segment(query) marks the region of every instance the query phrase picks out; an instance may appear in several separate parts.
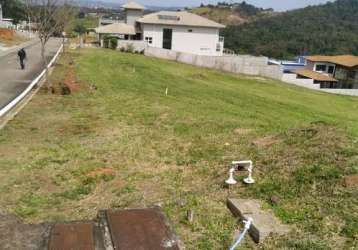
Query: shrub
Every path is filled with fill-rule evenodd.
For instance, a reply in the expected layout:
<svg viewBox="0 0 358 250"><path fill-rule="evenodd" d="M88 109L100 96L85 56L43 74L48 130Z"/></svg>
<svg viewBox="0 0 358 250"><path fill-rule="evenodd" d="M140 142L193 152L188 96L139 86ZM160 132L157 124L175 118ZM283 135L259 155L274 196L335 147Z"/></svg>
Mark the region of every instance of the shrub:
<svg viewBox="0 0 358 250"><path fill-rule="evenodd" d="M71 90L70 87L69 87L65 84L61 84L60 89L61 87L61 95L69 95L71 94Z"/></svg>
<svg viewBox="0 0 358 250"><path fill-rule="evenodd" d="M126 47L126 52L131 53L133 53L135 49L133 44L128 44Z"/></svg>
<svg viewBox="0 0 358 250"><path fill-rule="evenodd" d="M118 39L114 37L112 37L111 39L110 37L109 43L109 47L114 50L116 50L118 45Z"/></svg>

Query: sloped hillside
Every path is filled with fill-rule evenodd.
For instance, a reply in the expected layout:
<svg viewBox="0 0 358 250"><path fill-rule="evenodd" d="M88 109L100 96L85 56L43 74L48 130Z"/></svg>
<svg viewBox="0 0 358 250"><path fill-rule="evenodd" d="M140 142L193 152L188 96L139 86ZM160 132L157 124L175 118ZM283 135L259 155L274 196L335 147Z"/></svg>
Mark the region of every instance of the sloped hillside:
<svg viewBox="0 0 358 250"><path fill-rule="evenodd" d="M245 2L231 4L223 2L224 3L218 3L218 5L202 5L197 8L191 9L191 13L192 12L220 23L228 25L238 25L255 20L255 19L260 18L266 16L270 16L275 14L272 9L266 9L258 8Z"/></svg>
<svg viewBox="0 0 358 250"><path fill-rule="evenodd" d="M0 134L0 207L13 212L30 222L69 220L81 220L95 217L98 210L108 208L131 208L161 206L170 220L187 249L204 250L228 249L238 222L228 210L225 203L228 196L263 200L266 208L271 208L279 219L295 228L292 233L284 237L272 236L258 247L247 236L241 249L294 249L301 250L356 249L358 237L358 191L356 177L358 173L358 98L331 95L300 88L271 80L227 73L105 49L83 49L74 51L67 49L57 64L50 81L66 83L69 72L77 87L70 95L60 96L41 90L27 106ZM251 159L255 161L254 174L255 184L246 187L240 183L229 190L222 186L227 177L229 162L240 159ZM186 216L189 209L195 213L193 223L188 222ZM239 181L247 176L247 172L237 172L235 176Z"/></svg>
<svg viewBox="0 0 358 250"><path fill-rule="evenodd" d="M241 53L246 53L258 55L262 55L279 58L287 58L302 54L358 54L358 0L337 0L337 1L323 5L309 7L280 14L272 17L262 18L250 23L238 26L232 25L226 28L222 34L226 37L226 47Z"/></svg>

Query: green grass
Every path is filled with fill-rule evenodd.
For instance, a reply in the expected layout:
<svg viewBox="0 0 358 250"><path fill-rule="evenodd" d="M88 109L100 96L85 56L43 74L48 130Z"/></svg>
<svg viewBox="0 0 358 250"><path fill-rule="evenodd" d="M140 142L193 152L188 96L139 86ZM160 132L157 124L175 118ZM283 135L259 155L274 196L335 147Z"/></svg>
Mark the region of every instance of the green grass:
<svg viewBox="0 0 358 250"><path fill-rule="evenodd" d="M78 35L74 30L77 25L82 26L86 28L87 29L93 29L99 26L99 19L96 17L86 17L84 18L74 18L69 24L66 28L66 33L70 36L76 36Z"/></svg>
<svg viewBox="0 0 358 250"><path fill-rule="evenodd" d="M345 188L342 184L343 176L358 174L358 98L331 95L286 85L272 80L230 74L146 57L99 49L72 52L63 56L52 77L54 82L63 81L65 73L69 67L74 67L81 89L68 97L41 92L32 101L0 134L0 206L19 215L28 221L34 222L93 218L99 209L162 206L188 249L227 249L237 224L225 205L227 196L260 199L284 222L293 226L293 233L284 237L272 237L259 246L264 249L353 249L357 244L358 188ZM227 178L228 164L237 159L251 159L255 161L254 176L256 183L251 186L237 185L230 190L223 188L223 181ZM194 222L190 224L185 220L188 209L195 211ZM247 239L242 249L257 249L256 245ZM268 202L274 194L279 200L276 205ZM238 173L237 179L243 179L247 173ZM90 90L94 84L98 90ZM164 94L168 87L168 97Z"/></svg>

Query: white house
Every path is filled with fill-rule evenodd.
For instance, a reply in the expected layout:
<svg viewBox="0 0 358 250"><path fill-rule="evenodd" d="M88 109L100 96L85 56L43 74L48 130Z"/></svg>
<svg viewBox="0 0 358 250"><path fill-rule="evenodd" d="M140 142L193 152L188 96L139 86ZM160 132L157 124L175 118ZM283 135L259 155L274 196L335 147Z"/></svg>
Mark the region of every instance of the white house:
<svg viewBox="0 0 358 250"><path fill-rule="evenodd" d="M99 34L100 40L106 35L116 36L121 40L141 41L147 46L200 55L219 56L223 55L224 43L224 38L219 36L219 31L226 26L200 16L184 11L163 11L144 15L144 7L134 1L124 5L125 15L125 20L120 24L112 24L105 26L98 27L95 31Z"/></svg>

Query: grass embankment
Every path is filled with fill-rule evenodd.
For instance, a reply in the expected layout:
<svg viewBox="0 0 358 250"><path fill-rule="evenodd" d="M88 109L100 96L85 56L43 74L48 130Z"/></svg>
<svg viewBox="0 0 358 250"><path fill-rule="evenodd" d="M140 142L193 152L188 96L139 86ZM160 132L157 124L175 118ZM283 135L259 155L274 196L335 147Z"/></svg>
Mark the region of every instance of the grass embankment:
<svg viewBox="0 0 358 250"><path fill-rule="evenodd" d="M78 90L68 97L41 93L0 133L0 206L16 213L28 221L67 220L91 218L96 215L98 209L141 207L161 205L166 212L188 249L228 249L236 223L225 205L227 196L257 198L262 200L285 222L293 225L294 231L288 236L270 238L261 246L266 249L336 249L353 248L357 245L358 221L357 188L342 186L342 177L357 174L358 156L358 99L315 92L282 84L274 81L229 74L156 59L104 50L84 50L63 56L53 75L56 82L66 78L64 71L76 72ZM254 176L256 183L251 186L237 185L229 193L222 185L227 176L229 162L241 159L253 159L255 163ZM195 212L194 221L191 225L184 219L189 208ZM251 241L247 240L242 249L256 248ZM274 205L268 201L276 195ZM168 86L168 97L164 93ZM241 173L240 180L247 174Z"/></svg>

